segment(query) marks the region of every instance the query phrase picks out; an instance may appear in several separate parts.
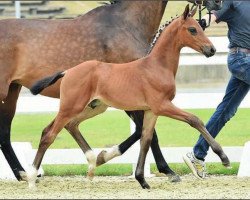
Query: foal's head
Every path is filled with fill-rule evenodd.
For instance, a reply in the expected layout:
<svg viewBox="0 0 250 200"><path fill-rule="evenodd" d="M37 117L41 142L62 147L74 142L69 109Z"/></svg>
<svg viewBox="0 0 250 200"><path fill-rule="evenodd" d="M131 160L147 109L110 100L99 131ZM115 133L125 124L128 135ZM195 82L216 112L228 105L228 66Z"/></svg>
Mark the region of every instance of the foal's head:
<svg viewBox="0 0 250 200"><path fill-rule="evenodd" d="M213 45L209 39L205 35L202 29L198 23L193 17L196 13L196 9L195 9L191 11L190 12L189 5L187 5L184 12L181 17L177 20L176 19L176 26L180 26L178 28L177 34L173 37L178 38L178 42L182 48L183 47L186 46L191 48L199 52L204 54L206 57L210 57L214 55L216 51L215 47Z"/></svg>

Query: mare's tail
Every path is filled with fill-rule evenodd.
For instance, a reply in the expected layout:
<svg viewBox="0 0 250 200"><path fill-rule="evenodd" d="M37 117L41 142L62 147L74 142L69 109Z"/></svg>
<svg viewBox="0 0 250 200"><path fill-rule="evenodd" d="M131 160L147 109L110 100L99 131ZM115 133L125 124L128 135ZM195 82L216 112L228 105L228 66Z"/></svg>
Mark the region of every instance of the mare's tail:
<svg viewBox="0 0 250 200"><path fill-rule="evenodd" d="M53 75L40 80L35 83L30 89L31 93L35 95L39 94L40 93L46 88L51 85L57 82L57 80L63 77L64 77L66 71L61 71L63 72L59 72Z"/></svg>

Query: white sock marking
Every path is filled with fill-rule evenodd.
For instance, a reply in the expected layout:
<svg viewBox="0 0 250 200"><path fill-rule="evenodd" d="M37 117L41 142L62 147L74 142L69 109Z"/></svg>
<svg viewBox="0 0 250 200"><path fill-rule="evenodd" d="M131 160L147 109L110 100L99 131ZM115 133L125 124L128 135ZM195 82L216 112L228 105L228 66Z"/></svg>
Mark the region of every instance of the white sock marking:
<svg viewBox="0 0 250 200"><path fill-rule="evenodd" d="M121 155L121 152L119 150L118 145L114 146L113 145L112 149L105 154L104 153L104 158L105 162L107 162L113 158Z"/></svg>

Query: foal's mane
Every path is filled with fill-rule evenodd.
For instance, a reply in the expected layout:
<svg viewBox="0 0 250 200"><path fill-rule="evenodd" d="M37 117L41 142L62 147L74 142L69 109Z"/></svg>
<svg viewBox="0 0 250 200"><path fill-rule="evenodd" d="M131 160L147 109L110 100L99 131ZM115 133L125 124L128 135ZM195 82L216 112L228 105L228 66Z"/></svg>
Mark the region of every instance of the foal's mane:
<svg viewBox="0 0 250 200"><path fill-rule="evenodd" d="M157 41L164 29L169 25L176 19L180 16L175 15L177 16L175 17L171 17L171 20L170 21L166 21L165 23L160 26L158 30L154 36L149 48L148 54L151 52Z"/></svg>

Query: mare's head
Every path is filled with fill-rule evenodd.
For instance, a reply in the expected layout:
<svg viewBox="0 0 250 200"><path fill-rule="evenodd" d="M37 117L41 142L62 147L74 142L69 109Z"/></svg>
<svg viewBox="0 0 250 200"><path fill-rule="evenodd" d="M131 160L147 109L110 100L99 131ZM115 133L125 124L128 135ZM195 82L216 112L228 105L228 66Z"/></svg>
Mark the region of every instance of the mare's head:
<svg viewBox="0 0 250 200"><path fill-rule="evenodd" d="M189 2L197 4L201 4L202 6L206 7L206 8L209 12L213 10L220 10L222 7L222 0L188 0Z"/></svg>
<svg viewBox="0 0 250 200"><path fill-rule="evenodd" d="M181 17L179 17L173 25L177 26L178 28L177 34L174 36L178 41L180 47L184 47L186 46L191 48L203 54L207 57L210 57L214 55L216 51L215 47L213 45L206 35L205 36L204 32L199 24L193 17L196 13L196 9L190 11L189 6L190 5L187 5L184 12Z"/></svg>
<svg viewBox="0 0 250 200"><path fill-rule="evenodd" d="M203 3L203 4L207 9L209 11L216 10L220 10L222 7L222 0L204 0Z"/></svg>

